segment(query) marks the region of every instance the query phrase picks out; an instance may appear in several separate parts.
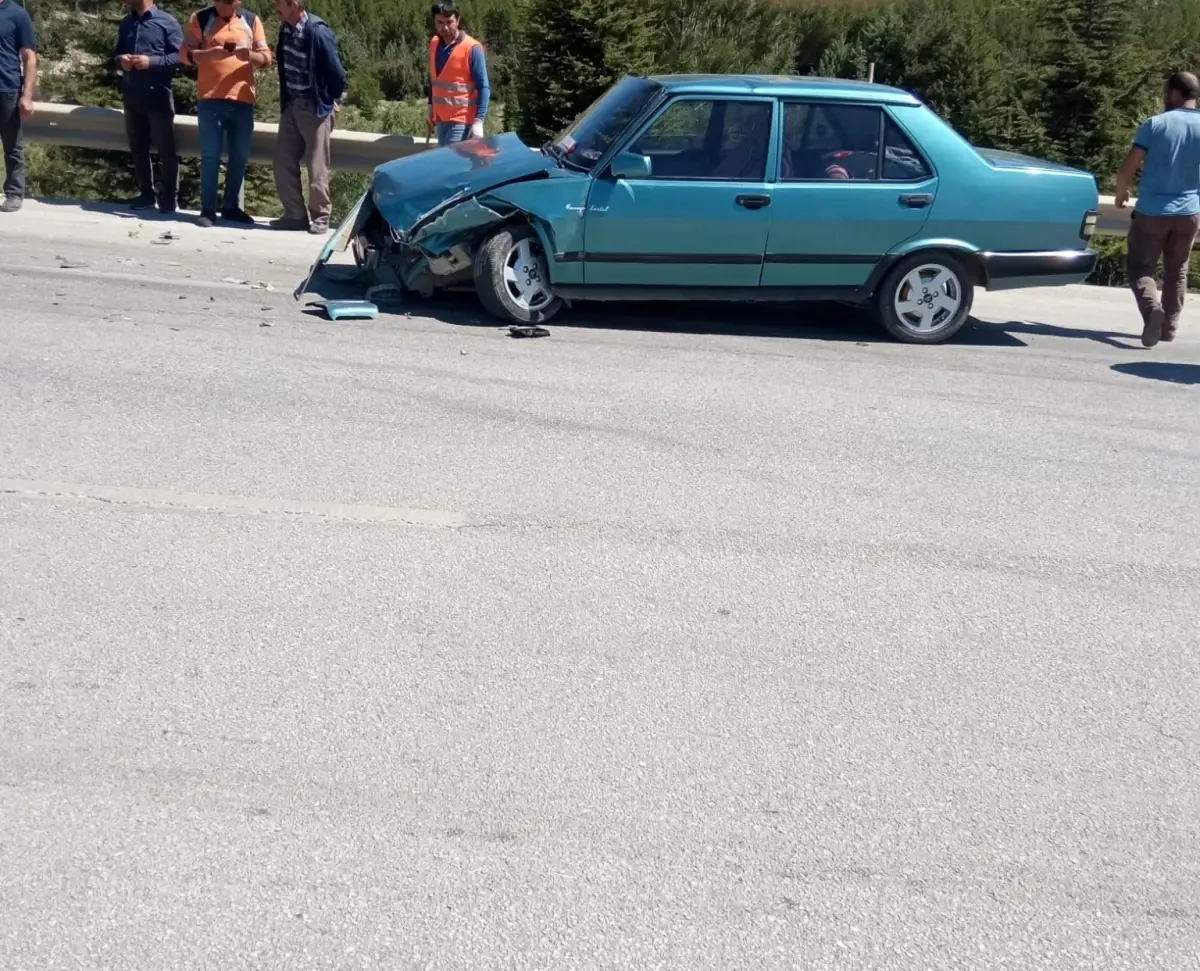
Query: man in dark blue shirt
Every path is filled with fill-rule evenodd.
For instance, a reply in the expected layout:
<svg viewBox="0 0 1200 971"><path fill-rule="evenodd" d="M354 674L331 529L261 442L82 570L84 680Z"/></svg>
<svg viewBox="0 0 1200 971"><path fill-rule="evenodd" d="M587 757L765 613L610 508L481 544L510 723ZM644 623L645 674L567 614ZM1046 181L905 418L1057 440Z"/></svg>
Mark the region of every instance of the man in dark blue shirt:
<svg viewBox="0 0 1200 971"><path fill-rule="evenodd" d="M26 175L21 122L32 115L36 80L36 42L32 21L25 9L14 0L0 0L0 144L3 150L6 174L0 212L14 212L21 208L24 196Z"/></svg>
<svg viewBox="0 0 1200 971"><path fill-rule="evenodd" d="M179 62L179 51L183 41L182 29L177 19L159 8L150 0L125 0L130 11L120 22L114 57L123 72L123 103L126 128L140 194L130 204L133 209L149 209L156 203L151 155L151 147L158 153L161 176L161 188L157 196L158 209L165 213L175 212L177 204L179 166L173 128L175 115L172 84Z"/></svg>

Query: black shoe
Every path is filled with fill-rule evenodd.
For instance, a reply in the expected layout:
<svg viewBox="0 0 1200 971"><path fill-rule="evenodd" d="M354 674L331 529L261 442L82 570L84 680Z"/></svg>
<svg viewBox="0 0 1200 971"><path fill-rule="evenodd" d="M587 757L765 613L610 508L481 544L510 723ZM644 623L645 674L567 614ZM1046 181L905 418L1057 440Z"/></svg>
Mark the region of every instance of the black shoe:
<svg viewBox="0 0 1200 971"><path fill-rule="evenodd" d="M16 212L22 207L23 199L17 196L7 196L0 205L0 212Z"/></svg>
<svg viewBox="0 0 1200 971"><path fill-rule="evenodd" d="M155 199L153 194L142 194L129 202L128 207L133 210L143 210L153 208L155 204Z"/></svg>
<svg viewBox="0 0 1200 971"><path fill-rule="evenodd" d="M211 228L215 224L216 218L216 213L209 211L202 211L195 224L202 228Z"/></svg>
<svg viewBox="0 0 1200 971"><path fill-rule="evenodd" d="M174 214L177 210L177 205L175 201L164 200L159 202L157 206L158 211L163 214Z"/></svg>
<svg viewBox="0 0 1200 971"><path fill-rule="evenodd" d="M300 232L309 230L309 223L307 219L302 219L285 216L277 219L271 220L269 224L272 229L282 231L295 231Z"/></svg>
<svg viewBox="0 0 1200 971"><path fill-rule="evenodd" d="M226 221L249 225L256 225L255 220L241 209L236 207L232 208L223 209L221 213L221 218Z"/></svg>

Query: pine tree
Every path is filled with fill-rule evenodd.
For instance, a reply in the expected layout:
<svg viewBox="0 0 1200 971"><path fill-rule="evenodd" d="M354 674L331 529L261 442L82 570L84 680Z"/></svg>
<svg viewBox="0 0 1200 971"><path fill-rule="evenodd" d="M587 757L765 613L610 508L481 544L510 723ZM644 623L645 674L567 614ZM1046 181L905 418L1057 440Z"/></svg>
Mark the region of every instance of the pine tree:
<svg viewBox="0 0 1200 971"><path fill-rule="evenodd" d="M1137 12L1133 0L1056 0L1047 15L1047 28L1051 38L1046 86L1045 123L1054 154L1064 162L1089 169L1104 183L1110 182L1127 149L1152 77L1149 58L1142 48L1128 40Z"/></svg>
<svg viewBox="0 0 1200 971"><path fill-rule="evenodd" d="M560 132L622 75L648 73L654 66L653 50L644 42L655 32L654 11L619 0L530 0L522 10L523 31L517 45L514 91L520 114L516 119L518 133L531 144L538 144Z"/></svg>

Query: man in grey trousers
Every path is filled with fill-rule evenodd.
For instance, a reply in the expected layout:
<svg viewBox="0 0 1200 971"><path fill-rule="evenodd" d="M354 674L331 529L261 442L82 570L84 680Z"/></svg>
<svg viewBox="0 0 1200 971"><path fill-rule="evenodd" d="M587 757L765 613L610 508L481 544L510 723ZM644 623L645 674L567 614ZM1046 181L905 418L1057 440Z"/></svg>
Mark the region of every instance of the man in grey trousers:
<svg viewBox="0 0 1200 971"><path fill-rule="evenodd" d="M272 221L273 228L322 234L328 230L332 209L330 186L331 140L335 112L347 86L346 72L340 60L333 30L320 18L306 10L305 0L274 0L282 25L276 48L281 102L281 116L273 163L276 187L284 211L282 218ZM301 178L302 164L309 174L309 199L306 207Z"/></svg>

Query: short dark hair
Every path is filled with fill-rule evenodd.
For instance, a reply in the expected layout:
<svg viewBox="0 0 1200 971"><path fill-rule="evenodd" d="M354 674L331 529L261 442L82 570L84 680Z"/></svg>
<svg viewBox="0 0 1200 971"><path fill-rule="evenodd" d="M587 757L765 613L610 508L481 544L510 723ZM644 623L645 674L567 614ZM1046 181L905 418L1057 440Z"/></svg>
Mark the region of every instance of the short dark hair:
<svg viewBox="0 0 1200 971"><path fill-rule="evenodd" d="M453 0L435 0L431 9L432 16L442 16L446 17L459 16L460 12L457 3Z"/></svg>
<svg viewBox="0 0 1200 971"><path fill-rule="evenodd" d="M1194 100L1200 97L1200 83L1195 74L1185 71L1180 71L1171 75L1166 82L1167 90L1176 92L1188 100Z"/></svg>

